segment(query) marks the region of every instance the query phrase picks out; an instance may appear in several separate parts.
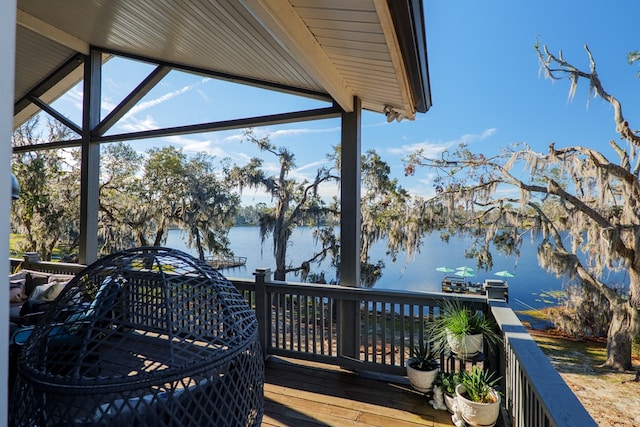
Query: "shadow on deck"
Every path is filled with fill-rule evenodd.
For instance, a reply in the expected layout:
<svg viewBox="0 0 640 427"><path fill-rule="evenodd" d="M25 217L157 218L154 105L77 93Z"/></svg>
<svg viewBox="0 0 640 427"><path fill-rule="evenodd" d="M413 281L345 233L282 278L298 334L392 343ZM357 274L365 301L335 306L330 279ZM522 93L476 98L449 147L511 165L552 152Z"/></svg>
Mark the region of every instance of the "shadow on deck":
<svg viewBox="0 0 640 427"><path fill-rule="evenodd" d="M429 398L411 388L404 377L371 378L332 366L295 361L272 357L266 362L265 397L265 413L262 426L382 426L405 427L428 426L452 426L449 412L434 410L428 403Z"/></svg>

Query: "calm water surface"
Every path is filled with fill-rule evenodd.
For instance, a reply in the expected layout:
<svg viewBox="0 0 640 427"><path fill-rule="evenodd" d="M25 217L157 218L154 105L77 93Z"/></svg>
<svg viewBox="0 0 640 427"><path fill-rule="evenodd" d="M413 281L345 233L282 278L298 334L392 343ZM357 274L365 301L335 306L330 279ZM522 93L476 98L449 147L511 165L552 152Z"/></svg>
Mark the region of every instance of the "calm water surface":
<svg viewBox="0 0 640 427"><path fill-rule="evenodd" d="M464 253L469 241L460 238L451 240L447 243L442 242L437 234L424 237L421 252L417 254L413 260L407 260L406 254L399 254L395 263L385 256L384 242L379 242L370 253L372 262L382 259L385 263L382 277L374 287L381 289L424 291L440 291L440 284L444 274L435 270L438 266L446 266L454 269L461 266L468 266L476 270L475 261L464 258ZM545 291L562 289L565 280L545 271L537 263L535 243L526 240L523 244L519 261L494 252L494 267L490 272L481 271L467 280L481 282L487 278L500 279L492 273L505 270L515 273L516 277L508 279L509 286L510 304L516 311L531 307L538 308L548 305L540 300L538 293ZM272 243L270 239L261 246L258 227L233 227L230 232L231 248L236 256L247 257L247 263L244 267L222 270L223 274L230 277L253 278L252 272L257 268L275 268L272 252ZM312 236L312 230L304 227L298 227L293 233L287 253L290 263L297 264L311 255L315 247ZM179 230L171 230L165 245L197 256L196 251L187 247ZM335 279L335 272L330 268L329 263L325 263L319 268L314 267L314 271L324 271L327 280ZM298 279L292 274L286 278L294 282Z"/></svg>

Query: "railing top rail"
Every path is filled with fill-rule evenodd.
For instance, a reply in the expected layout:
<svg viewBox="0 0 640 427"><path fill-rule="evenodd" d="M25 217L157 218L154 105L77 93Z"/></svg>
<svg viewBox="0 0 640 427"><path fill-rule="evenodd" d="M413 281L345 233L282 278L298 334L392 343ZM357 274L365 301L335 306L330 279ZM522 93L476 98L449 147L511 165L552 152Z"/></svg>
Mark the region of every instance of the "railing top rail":
<svg viewBox="0 0 640 427"><path fill-rule="evenodd" d="M547 358L513 311L504 301L489 300L489 306L496 321L504 334L504 341L519 360L521 369L529 379L529 383L536 393L540 402L546 409L557 427L584 426L593 426L597 425L573 392Z"/></svg>
<svg viewBox="0 0 640 427"><path fill-rule="evenodd" d="M436 305L445 300L456 299L476 309L483 310L487 308L487 301L486 296L469 294L456 294L440 292L429 292L368 288L359 288L325 284L321 284L281 281L270 280L265 282L267 292L304 295L319 297L334 297L338 299L356 301L370 301L400 304L427 305ZM252 280L244 278L226 277L240 288L248 289L256 283Z"/></svg>
<svg viewBox="0 0 640 427"><path fill-rule="evenodd" d="M84 269L86 266L81 264L73 263L58 262L35 260L26 260L22 258L10 258L10 265L15 266L20 266L25 269L30 269L38 271L50 271L70 273L77 273Z"/></svg>
<svg viewBox="0 0 640 427"><path fill-rule="evenodd" d="M295 282L273 281L266 282L267 290L271 292L275 291L279 292L322 295L335 295L342 299L367 301L382 300L386 302L397 303L405 303L409 302L419 304L435 300L439 301L454 298L460 301L471 305L486 306L486 297L481 295L459 294L455 294L439 292L397 290L370 288L360 288L322 284L315 284Z"/></svg>

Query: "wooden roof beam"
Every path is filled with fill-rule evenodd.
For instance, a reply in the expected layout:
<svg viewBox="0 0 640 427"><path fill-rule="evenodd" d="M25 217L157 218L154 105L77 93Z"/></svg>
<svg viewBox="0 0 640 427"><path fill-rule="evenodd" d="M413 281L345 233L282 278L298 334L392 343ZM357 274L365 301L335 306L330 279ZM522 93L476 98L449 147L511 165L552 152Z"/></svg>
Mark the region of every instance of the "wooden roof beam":
<svg viewBox="0 0 640 427"><path fill-rule="evenodd" d="M16 18L17 24L70 49L83 54L84 55L88 55L90 50L90 44L55 27L17 8L17 13Z"/></svg>
<svg viewBox="0 0 640 427"><path fill-rule="evenodd" d="M354 104L354 94L316 39L288 1L276 0L241 0L245 7L281 45L287 49L305 67L342 109L346 112L353 112Z"/></svg>

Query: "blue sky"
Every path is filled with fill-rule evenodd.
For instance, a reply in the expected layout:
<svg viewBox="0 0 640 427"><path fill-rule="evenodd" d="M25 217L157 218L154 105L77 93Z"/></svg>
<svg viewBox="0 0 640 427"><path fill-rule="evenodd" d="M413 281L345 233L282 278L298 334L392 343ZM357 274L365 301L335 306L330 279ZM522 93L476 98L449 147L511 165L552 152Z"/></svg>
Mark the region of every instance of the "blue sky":
<svg viewBox="0 0 640 427"><path fill-rule="evenodd" d="M587 85L582 81L573 100L568 99L569 81L553 82L543 77L534 48L537 38L555 54L561 50L568 61L586 70L590 64L582 45L588 44L597 62L599 75L607 91L623 103L624 112L633 129L640 128L635 119L640 114L638 66L626 64L626 53L640 48L637 18L640 14L640 2L630 0L613 2L541 1L530 3L503 0L471 1L425 0L427 46L433 106L428 113L418 115L417 120L387 123L383 115L365 112L363 116L362 150L375 149L390 166L404 187L416 194L427 196L433 192L428 171L419 169L415 177L404 178L402 158L419 146L434 154L464 141L475 151L490 155L510 143L525 141L538 151L545 151L551 141L557 146L582 145L597 148L613 158L607 141L617 138L610 106L600 99L589 99ZM113 129L112 133L260 115L320 106L318 102L231 84L177 72L173 72ZM326 165L325 156L340 141L339 119L255 129L261 135L269 135L273 144L289 147L296 155L296 177L312 179L318 166ZM229 158L237 164L244 164L250 156L260 155L252 145L241 142L242 130L129 142L141 152L152 146L175 144L188 153L205 151L219 158ZM116 60L104 67L103 110L104 115L152 70L148 65ZM56 107L79 122L80 112L79 88L56 102ZM244 191L245 204L268 200L258 193ZM265 156L267 168L277 169L276 160ZM323 190L328 195L336 192L338 187L332 186Z"/></svg>

